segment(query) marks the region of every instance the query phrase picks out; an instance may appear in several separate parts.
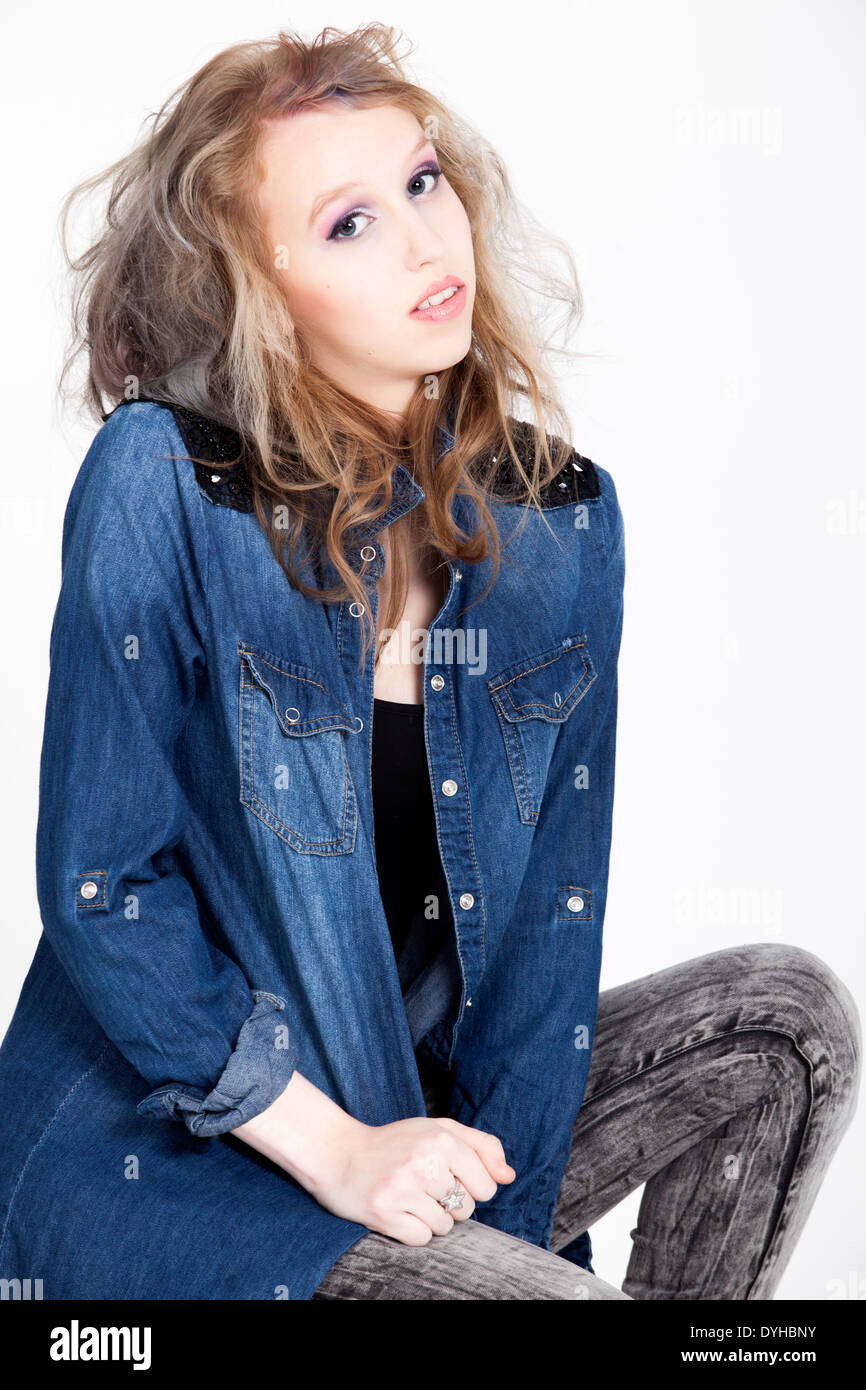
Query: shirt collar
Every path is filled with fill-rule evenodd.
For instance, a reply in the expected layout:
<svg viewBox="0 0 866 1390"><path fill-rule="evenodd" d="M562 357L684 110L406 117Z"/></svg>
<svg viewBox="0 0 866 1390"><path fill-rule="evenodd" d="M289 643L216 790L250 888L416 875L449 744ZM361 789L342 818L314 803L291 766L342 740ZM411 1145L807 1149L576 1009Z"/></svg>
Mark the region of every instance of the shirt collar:
<svg viewBox="0 0 866 1390"><path fill-rule="evenodd" d="M392 499L385 511L371 520L349 528L348 534L361 546L424 499L426 494L403 463L397 462L394 467L392 478ZM444 424L437 426L436 456L434 465L439 462L443 454L453 447L456 438Z"/></svg>

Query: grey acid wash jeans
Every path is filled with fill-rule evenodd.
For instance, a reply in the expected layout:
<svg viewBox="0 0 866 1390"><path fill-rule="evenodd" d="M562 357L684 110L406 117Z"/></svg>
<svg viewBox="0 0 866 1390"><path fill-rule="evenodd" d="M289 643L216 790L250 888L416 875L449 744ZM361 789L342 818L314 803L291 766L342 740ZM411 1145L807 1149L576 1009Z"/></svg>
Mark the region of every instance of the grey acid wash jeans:
<svg viewBox="0 0 866 1390"><path fill-rule="evenodd" d="M758 943L712 952L601 993L596 1034L585 1098L573 1128L570 1156L558 1195L550 1251L474 1220L456 1221L450 1232L416 1248L371 1231L341 1256L312 1296L321 1299L474 1300L519 1299L772 1300L836 1149L855 1111L861 1066L862 1039L858 1011L847 987L823 961L808 951L782 944ZM646 1184L622 1290L556 1254L642 1183ZM429 1115L444 1114L444 1080L428 1073L423 1080Z"/></svg>

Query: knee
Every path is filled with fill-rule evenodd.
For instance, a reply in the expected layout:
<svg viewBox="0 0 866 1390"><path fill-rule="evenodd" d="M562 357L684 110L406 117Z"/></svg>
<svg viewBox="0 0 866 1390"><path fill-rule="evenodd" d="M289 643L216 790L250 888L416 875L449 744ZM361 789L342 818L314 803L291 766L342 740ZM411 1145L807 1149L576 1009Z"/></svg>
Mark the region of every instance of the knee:
<svg viewBox="0 0 866 1390"><path fill-rule="evenodd" d="M825 961L810 951L789 943L753 943L743 948L750 985L758 995L758 1010L774 1014L779 1030L788 1034L813 1067L826 1068L829 1083L839 1102L850 1099L852 1115L861 1076L862 1064L862 1029L857 1005L847 985Z"/></svg>

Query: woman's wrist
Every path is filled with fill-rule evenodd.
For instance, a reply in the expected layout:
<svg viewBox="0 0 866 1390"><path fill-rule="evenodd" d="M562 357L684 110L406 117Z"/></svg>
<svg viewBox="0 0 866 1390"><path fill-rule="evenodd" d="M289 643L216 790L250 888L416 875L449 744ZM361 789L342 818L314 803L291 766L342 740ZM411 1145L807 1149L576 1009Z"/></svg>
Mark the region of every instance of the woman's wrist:
<svg viewBox="0 0 866 1390"><path fill-rule="evenodd" d="M341 1165L348 1145L366 1127L351 1116L296 1070L285 1089L268 1108L231 1132L285 1170L314 1196L318 1185L329 1179L336 1166Z"/></svg>

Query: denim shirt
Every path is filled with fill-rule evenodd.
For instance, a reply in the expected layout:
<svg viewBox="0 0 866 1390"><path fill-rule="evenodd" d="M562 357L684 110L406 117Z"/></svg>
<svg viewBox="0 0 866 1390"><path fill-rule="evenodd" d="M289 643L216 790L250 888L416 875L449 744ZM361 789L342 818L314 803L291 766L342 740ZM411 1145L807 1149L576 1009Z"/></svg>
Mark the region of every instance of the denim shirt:
<svg viewBox="0 0 866 1390"><path fill-rule="evenodd" d="M255 516L242 463L228 477L186 457L233 458L233 432L147 398L123 403L106 417L77 473L63 522L62 585L53 622L37 835L37 889L44 931L37 956L59 962L111 1054L130 1064L129 1121L211 1142L266 1109L298 1070L353 1117L374 1127L426 1112L417 1063L422 1053L449 1072L451 1117L498 1136L517 1178L477 1205L473 1218L549 1249L554 1207L588 1073L595 1025L610 851L624 562L623 522L611 474L575 452L547 490L541 514L498 489L492 505L503 547L502 568L490 593L467 612L489 582L491 563L448 562L448 594L428 630L423 680L424 726L438 842L455 924L453 942L425 974L402 991L377 880L371 783L374 650L359 669L361 630L357 604L322 605L289 585ZM308 1298L338 1256L368 1229L329 1212L285 1174L294 1214L285 1231L292 1297ZM424 499L409 470L398 464L388 511L352 533L354 561L376 621L384 529ZM15 1191L31 1151L13 1146L2 1190ZM32 1047L18 1023L4 1041L6 1076L15 1074L14 1048ZM308 571L330 585L337 576L323 547ZM28 1061L50 1091L51 1047ZM458 525L475 529L471 498L452 503ZM439 458L454 437L440 426ZM81 1123L100 1126L95 1107ZM4 1129L16 1125L4 1101Z"/></svg>

